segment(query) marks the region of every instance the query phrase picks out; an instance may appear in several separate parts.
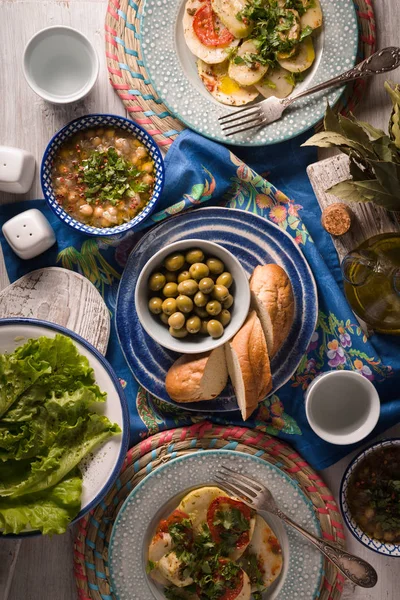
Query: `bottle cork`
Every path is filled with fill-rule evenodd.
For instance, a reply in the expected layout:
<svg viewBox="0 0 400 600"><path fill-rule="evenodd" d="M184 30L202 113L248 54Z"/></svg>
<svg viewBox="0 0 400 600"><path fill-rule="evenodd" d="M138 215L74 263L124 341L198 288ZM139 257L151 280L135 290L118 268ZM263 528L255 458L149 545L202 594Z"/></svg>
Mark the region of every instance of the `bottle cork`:
<svg viewBox="0 0 400 600"><path fill-rule="evenodd" d="M333 203L323 210L321 218L321 224L327 232L334 236L340 236L349 231L352 221L352 211L345 203Z"/></svg>

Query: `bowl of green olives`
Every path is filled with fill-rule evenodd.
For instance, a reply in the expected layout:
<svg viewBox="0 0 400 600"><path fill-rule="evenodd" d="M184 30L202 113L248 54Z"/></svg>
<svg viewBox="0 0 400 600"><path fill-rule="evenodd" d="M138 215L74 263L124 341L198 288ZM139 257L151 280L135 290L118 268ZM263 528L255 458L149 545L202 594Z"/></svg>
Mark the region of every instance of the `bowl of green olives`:
<svg viewBox="0 0 400 600"><path fill-rule="evenodd" d="M209 351L223 344L235 335L246 319L250 305L250 292L247 274L238 260L222 246L213 242L197 239L188 239L173 243L156 253L146 264L139 275L135 291L135 305L140 322L147 334L162 346L174 351L188 354Z"/></svg>

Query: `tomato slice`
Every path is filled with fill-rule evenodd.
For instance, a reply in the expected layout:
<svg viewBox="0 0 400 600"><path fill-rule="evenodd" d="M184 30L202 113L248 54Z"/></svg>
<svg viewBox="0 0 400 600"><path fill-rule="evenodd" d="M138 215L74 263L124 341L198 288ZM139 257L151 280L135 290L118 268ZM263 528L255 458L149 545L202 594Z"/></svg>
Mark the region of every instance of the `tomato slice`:
<svg viewBox="0 0 400 600"><path fill-rule="evenodd" d="M216 497L210 505L207 512L207 523L213 538L219 544L223 539L223 533L226 531L223 525L214 525L214 521L216 516L217 511L223 510L228 511L232 508L238 509L242 514L248 523L249 525L249 530L242 532L237 532L237 537L235 545L238 549L249 544L250 538L249 531L250 533L250 523L252 512L248 506L241 502L228 497ZM229 530L230 534L235 534L235 528Z"/></svg>
<svg viewBox="0 0 400 600"><path fill-rule="evenodd" d="M189 519L189 515L186 513L177 509L176 509L165 519L160 521L159 525L157 529L156 533L162 532L167 534L170 526L175 523L178 523L185 519Z"/></svg>
<svg viewBox="0 0 400 600"><path fill-rule="evenodd" d="M243 570L240 569L234 579L226 579L221 571L226 563L230 562L227 559L219 558L219 569L212 573L212 578L213 582L220 581L224 582L226 586L222 593L218 598L218 600L236 600L243 588L244 582ZM202 589L197 585L197 594L201 600L207 600L210 596L206 593L204 594Z"/></svg>
<svg viewBox="0 0 400 600"><path fill-rule="evenodd" d="M196 35L204 46L215 47L221 47L229 45L234 40L234 36L223 26L217 28L215 22L216 16L211 6L211 0L205 0L204 4L196 11L193 21L193 28Z"/></svg>

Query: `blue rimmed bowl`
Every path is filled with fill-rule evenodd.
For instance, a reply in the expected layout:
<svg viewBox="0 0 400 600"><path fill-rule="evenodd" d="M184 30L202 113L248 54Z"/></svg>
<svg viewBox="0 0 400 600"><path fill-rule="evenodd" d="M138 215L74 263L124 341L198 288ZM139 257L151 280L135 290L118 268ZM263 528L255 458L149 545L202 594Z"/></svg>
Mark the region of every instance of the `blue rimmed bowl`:
<svg viewBox="0 0 400 600"><path fill-rule="evenodd" d="M377 553L393 557L400 557L400 543L393 543L385 542L372 538L362 530L352 516L347 500L348 496L349 483L352 475L361 462L370 454L382 448L389 446L400 446L400 438L394 438L374 443L358 454L349 465L345 472L341 483L340 494L340 504L343 517L348 528L352 534L358 541L371 550Z"/></svg>
<svg viewBox="0 0 400 600"><path fill-rule="evenodd" d="M104 114L90 114L73 120L56 133L50 141L45 151L42 159L40 176L42 190L48 205L63 222L74 229L91 236L114 236L137 228L154 210L160 198L164 183L165 173L163 157L155 141L146 131L134 122L118 115ZM149 201L140 213L135 216L131 221L114 227L102 228L90 226L75 219L60 206L55 196L51 180L52 165L56 154L63 143L80 131L99 126L104 127L117 127L134 136L147 148L155 166L155 180L153 193Z"/></svg>

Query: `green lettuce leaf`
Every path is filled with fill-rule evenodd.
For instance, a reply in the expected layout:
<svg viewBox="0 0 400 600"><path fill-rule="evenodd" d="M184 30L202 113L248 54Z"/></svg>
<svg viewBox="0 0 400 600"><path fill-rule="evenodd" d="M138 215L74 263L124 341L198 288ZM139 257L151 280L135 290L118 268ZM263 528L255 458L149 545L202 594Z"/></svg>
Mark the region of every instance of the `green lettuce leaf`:
<svg viewBox="0 0 400 600"><path fill-rule="evenodd" d="M42 337L28 342L9 355L0 355L0 530L16 533L29 526L47 533L62 533L80 508L81 484L76 481L80 461L101 444L121 431L118 425L111 423L107 417L97 413L98 403L105 403L106 395L95 383L94 372L85 356L81 355L71 339L61 335L50 338Z"/></svg>
<svg viewBox="0 0 400 600"><path fill-rule="evenodd" d="M11 482L8 478L4 478L2 471L2 465L0 465L0 496L5 497L10 496L14 498L20 496L40 491L53 486L63 479L65 475L78 465L84 457L101 443L120 432L118 425L114 425L104 416L93 413L85 421L81 416L75 426L68 426L65 422L55 443L45 456L41 456L30 463L30 474L23 470L19 479L15 476Z"/></svg>
<svg viewBox="0 0 400 600"><path fill-rule="evenodd" d="M4 533L17 534L27 528L40 531L45 534L62 534L79 511L81 506L82 478L79 468L75 470L52 488L43 493L27 495L17 499L0 499L0 527Z"/></svg>
<svg viewBox="0 0 400 600"><path fill-rule="evenodd" d="M10 355L0 355L0 417L4 414L20 395L25 391L43 375L51 372L51 368L48 362L37 359L31 356L21 360L14 354Z"/></svg>

